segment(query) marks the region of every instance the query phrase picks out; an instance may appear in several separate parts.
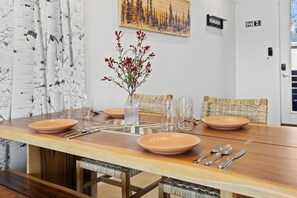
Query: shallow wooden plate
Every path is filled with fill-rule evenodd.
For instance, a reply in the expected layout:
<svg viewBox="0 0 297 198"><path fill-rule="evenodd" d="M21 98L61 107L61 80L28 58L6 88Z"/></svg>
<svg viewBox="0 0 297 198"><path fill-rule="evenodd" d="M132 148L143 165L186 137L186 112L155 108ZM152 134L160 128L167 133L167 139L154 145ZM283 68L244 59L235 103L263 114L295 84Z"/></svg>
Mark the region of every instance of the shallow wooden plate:
<svg viewBox="0 0 297 198"><path fill-rule="evenodd" d="M200 143L201 139L198 137L193 135L181 133L171 132L161 132L159 133L149 134L142 136L137 139L137 143L142 147L154 153L168 155L179 154L191 149Z"/></svg>
<svg viewBox="0 0 297 198"><path fill-rule="evenodd" d="M250 122L250 120L246 118L241 117L223 116L211 116L203 118L201 120L210 127L215 129L224 130L233 130L238 129L244 126Z"/></svg>
<svg viewBox="0 0 297 198"><path fill-rule="evenodd" d="M115 118L124 118L124 108L114 108L110 109L107 109L103 111L104 113L110 117Z"/></svg>
<svg viewBox="0 0 297 198"><path fill-rule="evenodd" d="M73 119L50 119L46 120L42 120L33 122L29 124L29 127L41 133L55 133L65 131L74 126L78 123L78 121Z"/></svg>

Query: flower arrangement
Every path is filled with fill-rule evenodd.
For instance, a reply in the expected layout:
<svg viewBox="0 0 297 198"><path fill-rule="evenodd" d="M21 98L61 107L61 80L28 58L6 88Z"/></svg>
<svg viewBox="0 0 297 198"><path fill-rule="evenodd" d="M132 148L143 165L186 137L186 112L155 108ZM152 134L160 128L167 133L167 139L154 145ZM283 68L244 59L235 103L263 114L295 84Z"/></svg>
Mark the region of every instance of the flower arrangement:
<svg viewBox="0 0 297 198"><path fill-rule="evenodd" d="M116 77L109 77L105 76L100 80L107 81L111 81L129 93L129 96L132 96L133 94L140 85L144 83L150 74L152 70L150 59L154 58L155 54L152 52L150 52L151 49L149 45L143 45L143 41L147 38L145 33L139 29L136 33L137 41L138 41L136 45L130 45L128 49L124 51L124 49L121 43L121 39L123 35L122 31L116 31L115 34L117 43L116 46L116 50L118 51L119 55L117 60L111 57L109 58L105 58L105 62L107 63L108 67L114 70L116 74Z"/></svg>

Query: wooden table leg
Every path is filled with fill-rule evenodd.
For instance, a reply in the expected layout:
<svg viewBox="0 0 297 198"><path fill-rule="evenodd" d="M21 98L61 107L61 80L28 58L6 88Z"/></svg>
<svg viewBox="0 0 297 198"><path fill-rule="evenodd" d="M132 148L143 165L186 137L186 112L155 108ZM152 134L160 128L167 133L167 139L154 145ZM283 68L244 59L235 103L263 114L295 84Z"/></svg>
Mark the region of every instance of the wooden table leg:
<svg viewBox="0 0 297 198"><path fill-rule="evenodd" d="M28 174L41 179L73 189L76 189L76 176L75 171L76 159L79 157L60 152L42 148L30 145L27 145L27 174Z"/></svg>
<svg viewBox="0 0 297 198"><path fill-rule="evenodd" d="M225 191L221 190L220 193L221 196L219 197L224 198L236 198L236 194L228 191Z"/></svg>
<svg viewBox="0 0 297 198"><path fill-rule="evenodd" d="M76 161L79 157L72 155L52 150L41 148L40 150L41 174L41 178L47 181L67 187L76 190Z"/></svg>
<svg viewBox="0 0 297 198"><path fill-rule="evenodd" d="M41 165L40 152L40 148L38 147L27 144L27 165L26 163L27 167L26 171L27 173L28 174L38 178L41 178Z"/></svg>

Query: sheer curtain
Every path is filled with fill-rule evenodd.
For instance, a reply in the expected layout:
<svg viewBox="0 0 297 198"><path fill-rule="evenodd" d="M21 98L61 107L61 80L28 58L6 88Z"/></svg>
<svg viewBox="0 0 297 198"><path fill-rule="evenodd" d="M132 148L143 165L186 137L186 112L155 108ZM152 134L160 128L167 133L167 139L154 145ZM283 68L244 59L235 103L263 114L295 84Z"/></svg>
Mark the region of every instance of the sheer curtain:
<svg viewBox="0 0 297 198"><path fill-rule="evenodd" d="M76 105L78 105L85 87L84 70L84 39L83 16L83 0L0 0L0 111L0 124L3 119L9 119L30 116L58 111L60 107L59 93L67 93L72 96ZM12 166L17 168L21 166L25 167L25 147L18 143L0 139L0 170Z"/></svg>

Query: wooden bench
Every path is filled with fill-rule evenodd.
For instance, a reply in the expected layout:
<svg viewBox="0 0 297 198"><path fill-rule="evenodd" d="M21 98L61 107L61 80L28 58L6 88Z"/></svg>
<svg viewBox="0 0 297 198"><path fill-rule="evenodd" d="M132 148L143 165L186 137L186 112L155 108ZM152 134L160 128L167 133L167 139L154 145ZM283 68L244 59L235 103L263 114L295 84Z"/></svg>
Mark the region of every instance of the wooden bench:
<svg viewBox="0 0 297 198"><path fill-rule="evenodd" d="M0 193L1 197L10 198L23 198L27 197L34 198L54 198L52 197L61 198L90 198L87 196L70 189L54 184L20 172L13 170L6 170L1 172L0 173Z"/></svg>

